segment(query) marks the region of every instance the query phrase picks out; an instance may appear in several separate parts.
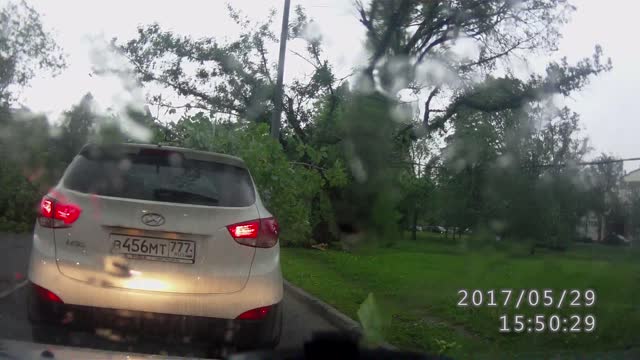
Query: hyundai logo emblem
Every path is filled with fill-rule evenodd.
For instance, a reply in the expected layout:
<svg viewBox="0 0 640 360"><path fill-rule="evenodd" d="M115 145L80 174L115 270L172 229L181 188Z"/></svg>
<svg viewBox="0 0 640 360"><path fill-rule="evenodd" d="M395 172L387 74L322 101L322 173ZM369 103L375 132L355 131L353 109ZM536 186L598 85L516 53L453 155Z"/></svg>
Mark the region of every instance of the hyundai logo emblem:
<svg viewBox="0 0 640 360"><path fill-rule="evenodd" d="M141 221L145 224L149 226L160 226L164 224L165 223L165 219L162 215L155 213L149 213L142 216Z"/></svg>

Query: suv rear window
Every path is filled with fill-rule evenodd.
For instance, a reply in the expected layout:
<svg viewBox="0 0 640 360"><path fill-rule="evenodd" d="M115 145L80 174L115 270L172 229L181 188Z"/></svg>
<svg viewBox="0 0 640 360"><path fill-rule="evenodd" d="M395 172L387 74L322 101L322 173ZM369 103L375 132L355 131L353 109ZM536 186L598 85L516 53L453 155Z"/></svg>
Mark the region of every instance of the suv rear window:
<svg viewBox="0 0 640 360"><path fill-rule="evenodd" d="M186 159L179 153L166 151L146 151L142 149L140 153L132 154L121 153L116 156L97 155L86 152L77 156L69 166L64 176L63 184L66 188L84 193L125 198L224 207L242 207L252 205L255 201L254 189L248 171L241 167L215 162Z"/></svg>

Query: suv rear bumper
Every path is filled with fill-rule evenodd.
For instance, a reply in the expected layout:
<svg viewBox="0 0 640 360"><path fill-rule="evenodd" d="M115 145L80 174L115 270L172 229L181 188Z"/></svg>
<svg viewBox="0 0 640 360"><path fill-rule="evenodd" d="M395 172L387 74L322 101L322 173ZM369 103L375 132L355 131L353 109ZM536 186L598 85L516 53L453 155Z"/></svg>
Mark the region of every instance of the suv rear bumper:
<svg viewBox="0 0 640 360"><path fill-rule="evenodd" d="M97 279L92 283L75 280L64 275L59 271L55 257L55 249L50 239L41 238L36 226L31 254L28 277L31 282L39 285L53 292L67 305L146 312L160 314L225 319L233 319L248 310L280 303L283 297L283 282L279 264L279 255L267 252L257 254L248 281L243 289L232 293L214 294L191 294L138 290L112 287L108 286L108 279ZM260 256L275 260L267 261L256 258ZM275 248L267 250L279 251Z"/></svg>
<svg viewBox="0 0 640 360"><path fill-rule="evenodd" d="M205 342L209 344L232 345L236 347L249 349L274 347L278 344L282 323L282 307L280 303L274 304L264 319L256 320L240 320L205 317L162 314L149 312L99 308L93 307L52 303L39 300L36 294L32 294L30 301L30 313L37 313L37 319L31 318L35 326L53 327L48 330L58 332L63 329L87 331L99 333L100 329L110 336L116 334L123 338L159 338L180 341L186 337L195 342Z"/></svg>

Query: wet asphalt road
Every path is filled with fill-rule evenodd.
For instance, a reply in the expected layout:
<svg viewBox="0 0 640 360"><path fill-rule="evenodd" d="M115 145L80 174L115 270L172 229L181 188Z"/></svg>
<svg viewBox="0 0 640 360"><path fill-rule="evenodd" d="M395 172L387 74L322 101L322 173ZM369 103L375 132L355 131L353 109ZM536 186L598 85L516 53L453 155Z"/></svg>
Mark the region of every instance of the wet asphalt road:
<svg viewBox="0 0 640 360"><path fill-rule="evenodd" d="M0 339L4 339L24 341L32 341L31 327L28 321L26 311L27 286L20 286L25 284L28 260L31 243L31 234L12 234L0 233ZM74 347L127 352L195 357L204 357L206 353L206 344L195 344L165 343L161 340L141 340L125 342L114 342L93 333L85 332L73 332L71 336L69 345ZM306 305L290 295L285 290L284 305L283 330L281 338L280 348L298 348L317 331L335 330L328 322L308 309Z"/></svg>

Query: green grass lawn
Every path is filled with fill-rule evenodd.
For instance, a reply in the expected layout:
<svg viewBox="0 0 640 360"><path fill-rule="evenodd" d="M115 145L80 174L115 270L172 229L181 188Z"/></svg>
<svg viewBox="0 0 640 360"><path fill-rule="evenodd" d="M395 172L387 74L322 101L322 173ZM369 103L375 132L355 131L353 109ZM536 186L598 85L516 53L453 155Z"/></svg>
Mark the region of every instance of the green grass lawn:
<svg viewBox="0 0 640 360"><path fill-rule="evenodd" d="M414 242L403 240L390 247L363 248L349 253L335 250L324 251L284 247L281 260L285 277L355 319L359 306L369 293L373 293L390 322L385 331L385 340L402 348L432 352L442 352L460 358L477 357L481 354L548 354L563 350L591 352L617 350L640 346L640 251L594 245L577 245L565 253L544 252L531 256L516 246L488 247L475 247L472 239L453 241L422 234L421 238ZM457 308L459 289L595 289L598 297L594 308L533 308L475 307ZM597 321L596 331L590 334L580 333L503 334L498 332L500 314L594 314Z"/></svg>

